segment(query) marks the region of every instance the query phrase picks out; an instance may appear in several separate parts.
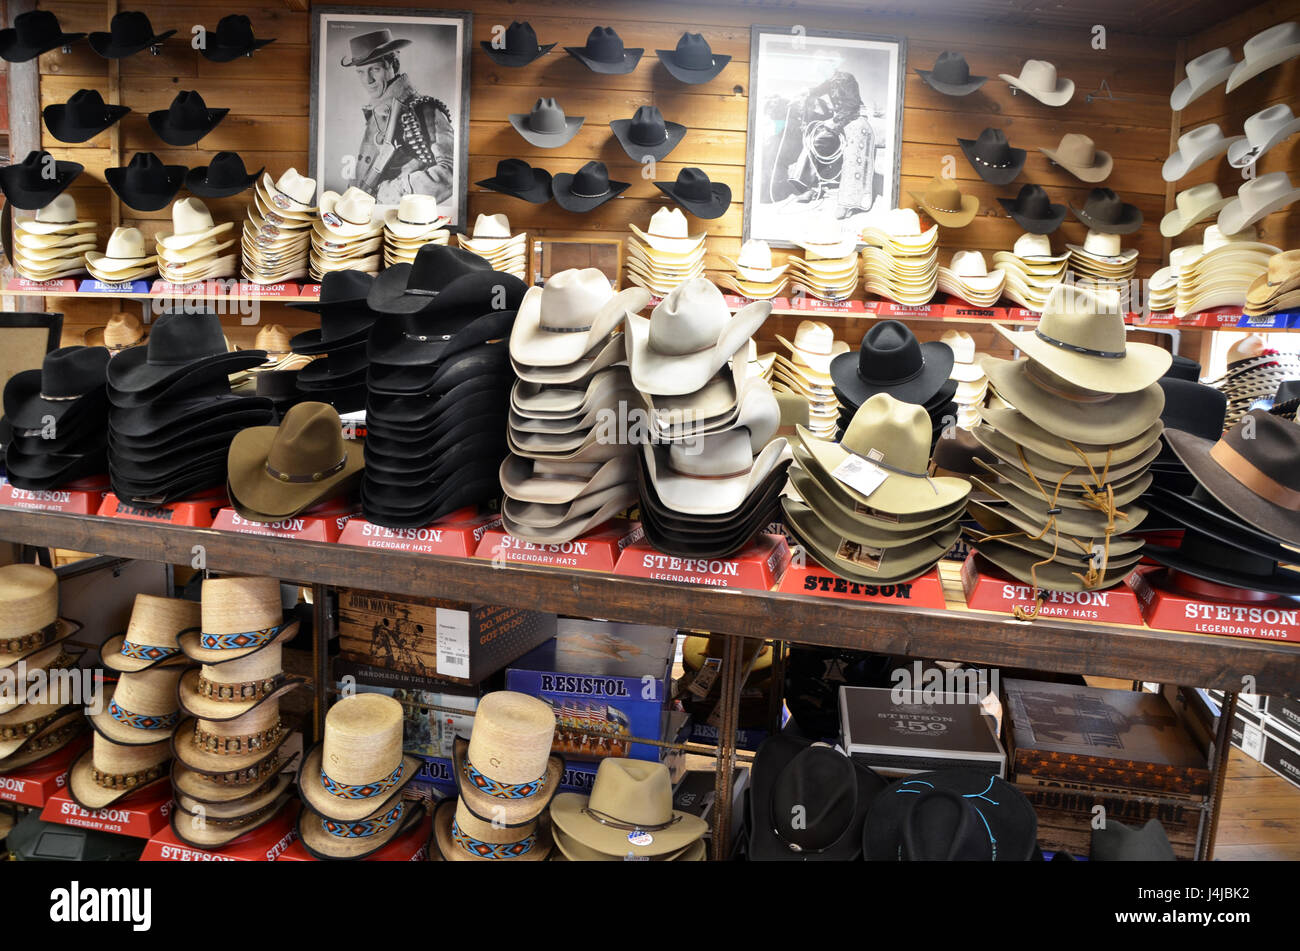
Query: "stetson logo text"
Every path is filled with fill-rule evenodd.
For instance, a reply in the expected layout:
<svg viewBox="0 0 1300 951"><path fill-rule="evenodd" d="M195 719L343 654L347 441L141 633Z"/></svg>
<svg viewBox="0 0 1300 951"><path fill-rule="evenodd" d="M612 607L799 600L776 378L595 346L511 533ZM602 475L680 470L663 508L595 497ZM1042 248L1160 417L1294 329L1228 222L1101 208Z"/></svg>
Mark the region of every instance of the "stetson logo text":
<svg viewBox="0 0 1300 951"><path fill-rule="evenodd" d="M912 583L907 583L883 585L863 584L836 577L809 574L804 579L804 589L809 591L818 590L825 592L845 593L849 594L902 599L910 599L912 595Z"/></svg>
<svg viewBox="0 0 1300 951"><path fill-rule="evenodd" d="M739 576L739 564L735 561L715 559L692 559L647 552L643 556L642 566L647 569L681 571L691 573L733 576Z"/></svg>
<svg viewBox="0 0 1300 951"><path fill-rule="evenodd" d="M12 496L13 500L35 501L64 503L70 502L72 497L71 492L65 491L39 490L29 490L12 488Z"/></svg>
<svg viewBox="0 0 1300 951"><path fill-rule="evenodd" d="M1075 592L1039 591L1048 603L1090 605L1100 607L1108 607L1111 592ZM1006 600L1034 601L1034 591L1032 587L1024 585L1003 584L1002 595Z"/></svg>

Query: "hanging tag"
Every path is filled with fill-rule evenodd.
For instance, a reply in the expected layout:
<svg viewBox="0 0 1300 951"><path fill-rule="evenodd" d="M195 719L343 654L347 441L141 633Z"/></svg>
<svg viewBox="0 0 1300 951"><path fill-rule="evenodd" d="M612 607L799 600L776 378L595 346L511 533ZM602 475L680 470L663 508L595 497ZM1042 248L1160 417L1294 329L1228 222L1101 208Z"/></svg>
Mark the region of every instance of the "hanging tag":
<svg viewBox="0 0 1300 951"><path fill-rule="evenodd" d="M869 496L887 479L887 473L876 464L883 459L883 453L873 448L866 458L850 453L831 473L834 478L865 496Z"/></svg>
<svg viewBox="0 0 1300 951"><path fill-rule="evenodd" d="M688 688L688 692L699 699L705 698L711 691L712 686L720 671L722 658L708 657Z"/></svg>

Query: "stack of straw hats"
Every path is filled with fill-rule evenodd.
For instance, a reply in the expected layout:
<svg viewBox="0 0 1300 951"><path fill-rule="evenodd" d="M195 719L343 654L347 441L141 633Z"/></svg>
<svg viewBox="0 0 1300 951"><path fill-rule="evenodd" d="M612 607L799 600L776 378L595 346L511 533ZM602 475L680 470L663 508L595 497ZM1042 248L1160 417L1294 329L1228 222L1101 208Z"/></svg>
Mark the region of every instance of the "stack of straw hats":
<svg viewBox="0 0 1300 951"><path fill-rule="evenodd" d="M771 251L767 243L760 239L752 239L743 243L737 260L722 256L732 269L722 274L720 280L723 286L750 300L771 300L779 296L786 286L788 265L773 265Z"/></svg>
<svg viewBox="0 0 1300 951"><path fill-rule="evenodd" d="M1234 426L1257 401L1274 399L1283 382L1300 378L1300 357L1293 353L1283 353L1265 346L1263 338L1254 333L1236 342L1228 352L1225 374L1206 383L1224 394L1228 401L1224 422L1225 429Z"/></svg>
<svg viewBox="0 0 1300 951"><path fill-rule="evenodd" d="M1096 289L1116 291L1120 296L1122 306L1129 309L1130 285L1136 269L1138 250L1134 248L1122 249L1120 235L1111 233L1088 230L1083 246L1067 243L1068 269L1079 283L1086 282Z"/></svg>
<svg viewBox="0 0 1300 951"><path fill-rule="evenodd" d="M941 342L947 345L954 354L954 359L948 380L958 382L952 399L956 406L956 425L959 429L970 430L980 421L981 412L988 388L988 380L977 352L974 339L970 334L957 330L949 330L942 335Z"/></svg>
<svg viewBox="0 0 1300 951"><path fill-rule="evenodd" d="M1267 273L1269 260L1281 250L1258 240L1254 227L1232 235L1224 235L1215 224L1206 228L1201 245L1187 245L1171 250L1169 268L1157 271L1152 278L1152 286L1166 287L1170 279L1176 281L1176 297L1174 312L1180 316L1220 307L1236 307L1244 305L1251 285Z"/></svg>
<svg viewBox="0 0 1300 951"><path fill-rule="evenodd" d="M457 236L460 247L485 259L494 270L512 275L522 281L528 281L528 250L526 233L512 234L507 216L502 213L490 215L481 214L477 216L471 235L461 234Z"/></svg>
<svg viewBox="0 0 1300 951"><path fill-rule="evenodd" d="M970 482L952 477L929 477L931 424L922 406L901 402L885 393L876 393L861 405L839 441L819 439L802 427L796 429L795 467L790 474L792 493L782 501L786 525L820 565L847 579L874 584L908 581L930 569L957 542Z"/></svg>
<svg viewBox="0 0 1300 951"><path fill-rule="evenodd" d="M423 803L404 799L403 791L419 771L420 759L403 753L403 707L397 700L384 694L362 693L340 699L326 714L323 741L305 755L298 776L298 789L304 808L298 819L298 836L309 853L320 860L359 860L373 854L421 823L426 812Z"/></svg>
<svg viewBox="0 0 1300 951"><path fill-rule="evenodd" d="M1267 271L1258 277L1248 288L1244 310L1247 315L1258 316L1281 312L1300 311L1300 250L1290 250L1273 255L1269 260Z"/></svg>
<svg viewBox="0 0 1300 951"><path fill-rule="evenodd" d="M416 254L421 246L428 243L445 244L449 243L450 233L446 227L447 217L439 213L436 199L428 195L410 193L402 197L397 206L386 210L383 219L383 266L387 267L399 263L413 263Z"/></svg>
<svg viewBox="0 0 1300 951"><path fill-rule="evenodd" d="M1011 252L1000 251L993 254L993 264L1006 274L1003 296L1032 311L1041 312L1052 289L1063 281L1069 264L1069 253L1058 255L1052 253L1050 238L1045 234L1035 234L1026 232L1017 239Z"/></svg>
<svg viewBox="0 0 1300 951"><path fill-rule="evenodd" d="M89 329L83 335L83 341L86 346L93 347L102 346L108 349L111 355L115 355L122 350L144 342L146 333L143 323L138 315L126 311L111 315L104 326Z"/></svg>
<svg viewBox="0 0 1300 951"><path fill-rule="evenodd" d="M862 252L862 265L864 281L868 292L908 305L921 305L930 301L938 288L938 225L922 230L920 219L914 209L893 209L883 214L870 217L861 235L867 245Z"/></svg>
<svg viewBox="0 0 1300 951"><path fill-rule="evenodd" d="M1063 286L1053 292L1035 331L1013 331L994 323L994 328L1025 356L1013 362L984 357L991 388L1010 406L985 408L982 423L972 432L979 444L998 458L996 465L981 464L990 475L974 482L994 499L970 503L971 514L980 525L971 542L983 558L1013 578L1042 590L1074 591L1099 590L1120 583L1140 559L1141 538L1134 535L1148 513L1136 501L1152 482L1147 468L1159 453L1164 393L1158 382L1172 362L1169 353L1153 345L1126 342L1124 319L1117 294Z"/></svg>
<svg viewBox="0 0 1300 951"><path fill-rule="evenodd" d="M530 287L521 302L510 338L510 358L519 379L511 390L507 437L510 453L500 467L503 524L512 535L537 543L564 543L587 533L634 504L637 500L635 446L618 438L618 427L610 431L611 420L628 418L630 408L640 408L640 399L623 362L623 328L629 314L637 313L648 304L649 292L637 286L615 293L600 269L563 270L551 276L543 287ZM617 356L618 364L598 366L604 355Z"/></svg>
<svg viewBox="0 0 1300 951"><path fill-rule="evenodd" d="M774 391L791 393L800 396L809 404L808 428L814 435L824 438L834 437L836 430L840 406L835 394L829 370L831 359L849 350L847 342L835 339L833 329L824 322L805 320L798 325L792 342L777 334L778 344L787 352L774 354L770 383Z"/></svg>
<svg viewBox="0 0 1300 951"><path fill-rule="evenodd" d="M101 282L110 284L123 283L147 278L158 272L157 256L148 254L144 237L137 227L119 227L114 229L103 252L87 251L85 255L86 269L92 277Z"/></svg>
<svg viewBox="0 0 1300 951"><path fill-rule="evenodd" d="M821 300L835 301L849 299L859 284L859 267L856 255L857 239L854 235L843 233L837 221L824 217L816 220L795 242L804 252L803 256L792 255L789 260L789 279L792 287Z"/></svg>
<svg viewBox="0 0 1300 951"><path fill-rule="evenodd" d="M703 276L706 245L706 233L690 235L687 218L679 208L661 208L652 215L647 231L642 231L634 224L629 225L632 234L627 241L628 254L625 263L628 281L647 289L655 296L664 297L683 282Z"/></svg>
<svg viewBox="0 0 1300 951"><path fill-rule="evenodd" d="M641 444L639 479L642 524L647 538L659 551L684 557L717 558L739 551L772 520L790 456L785 438L776 436L781 410L769 384L748 374L748 342L771 312L770 302L751 302L732 316L721 291L705 278L697 278L677 288L654 309L649 317L627 316L627 353L632 382L648 407L652 437Z"/></svg>
<svg viewBox="0 0 1300 951"><path fill-rule="evenodd" d="M297 621L285 621L278 579L253 577L207 578L203 580L198 628L180 633L178 646L194 665L184 672L175 691L183 717L176 726L172 743L174 759L171 774L177 805L172 827L181 840L201 848L218 848L272 819L291 799L291 780L281 750L291 731L281 718L280 699L306 681L283 674L281 649L298 631Z"/></svg>
<svg viewBox="0 0 1300 951"><path fill-rule="evenodd" d="M571 861L705 861L707 823L699 816L673 809L673 797L669 768L662 763L620 758L602 759L588 796L575 793L560 793L550 805L550 818L555 845L563 859Z"/></svg>
<svg viewBox="0 0 1300 951"><path fill-rule="evenodd" d="M999 268L989 269L982 253L978 251L962 250L954 253L949 266L938 266L937 290L966 301L976 307L993 307L1001 297L1005 283L1005 273Z"/></svg>
<svg viewBox="0 0 1300 951"><path fill-rule="evenodd" d="M553 848L553 828L547 812L555 797L564 771L563 757L552 753L556 720L553 709L543 700L513 691L496 691L483 696L476 710L469 740L459 737L454 741L452 763L457 795L441 803L435 812L429 852L431 859L449 861L545 861Z"/></svg>
<svg viewBox="0 0 1300 951"><path fill-rule="evenodd" d="M251 283L272 284L306 276L314 223L318 216L316 201L316 180L300 175L296 169L289 168L275 181L265 172L254 187L254 203L248 209L243 227L241 275Z"/></svg>
<svg viewBox="0 0 1300 951"><path fill-rule="evenodd" d="M37 565L7 565L0 568L0 672L11 677L18 662L25 664L29 677L13 677L12 685L0 699L0 776L21 769L63 748L85 729L85 719L80 708L27 699L31 673L77 668L75 656L66 650L65 642L81 625L58 616L58 577L53 570Z"/></svg>
<svg viewBox="0 0 1300 951"><path fill-rule="evenodd" d="M375 198L358 188L349 186L341 195L332 191L325 191L320 198L319 217L312 223L309 276L319 282L328 273L339 271L358 271L372 275L378 272L382 259L381 248L384 238L384 222L376 213Z"/></svg>
<svg viewBox="0 0 1300 951"><path fill-rule="evenodd" d="M173 231L159 233L156 238L158 267L161 276L172 283L181 284L213 278L233 277L236 273L237 253L234 249L233 222L216 224L207 206L197 198L186 198L174 203L172 209Z"/></svg>
<svg viewBox="0 0 1300 951"><path fill-rule="evenodd" d="M327 273L322 281L318 302L290 303L288 307L317 314L321 327L300 333L290 340L290 349L297 355L312 358L310 364L297 370L293 382L298 394L307 399L330 404L341 413L353 412L364 408L366 397L367 341L372 327L380 315L369 307L368 296L375 278L358 271L344 270Z"/></svg>
<svg viewBox="0 0 1300 951"><path fill-rule="evenodd" d="M35 281L53 280L81 273L85 268L87 252L93 251L96 244L96 221L78 221L76 202L70 194L62 193L32 215L15 213L13 217L13 240L10 249L10 257L15 270L20 276Z"/></svg>

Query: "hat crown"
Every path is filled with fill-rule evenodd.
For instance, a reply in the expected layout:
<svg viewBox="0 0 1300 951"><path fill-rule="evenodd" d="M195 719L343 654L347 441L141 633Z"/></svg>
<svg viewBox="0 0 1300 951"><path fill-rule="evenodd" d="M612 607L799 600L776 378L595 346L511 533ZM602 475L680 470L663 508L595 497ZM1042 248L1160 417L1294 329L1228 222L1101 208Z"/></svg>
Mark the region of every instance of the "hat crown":
<svg viewBox="0 0 1300 951"><path fill-rule="evenodd" d="M1058 83L1056 67L1050 61L1031 59L1025 62L1019 78L1024 85L1031 89L1043 91L1051 91L1056 89Z"/></svg>
<svg viewBox="0 0 1300 951"><path fill-rule="evenodd" d="M533 131L549 134L563 132L566 128L566 115L554 97L544 97L538 99L530 113L528 120L528 125Z"/></svg>
<svg viewBox="0 0 1300 951"><path fill-rule="evenodd" d="M98 90L90 89L81 89L76 92L67 100L66 107L67 114L79 125L96 125L102 122L106 113L106 105Z"/></svg>
<svg viewBox="0 0 1300 951"><path fill-rule="evenodd" d="M1224 137L1221 129L1216 123L1208 123L1181 135L1178 140L1178 152L1189 152L1207 147L1211 143Z"/></svg>
<svg viewBox="0 0 1300 951"><path fill-rule="evenodd" d="M1235 65L1231 52L1227 47L1219 47L1197 57L1186 64L1186 73L1193 86Z"/></svg>
<svg viewBox="0 0 1300 951"><path fill-rule="evenodd" d="M216 226L210 211L204 202L194 197L188 197L175 202L172 209L173 229L175 235L201 234L211 230Z"/></svg>
<svg viewBox="0 0 1300 951"><path fill-rule="evenodd" d="M17 16L14 20L14 27L18 38L24 46L39 46L60 36L62 32L60 24L55 14L46 10L32 10Z"/></svg>
<svg viewBox="0 0 1300 951"><path fill-rule="evenodd" d="M817 355L825 356L831 354L834 343L834 332L830 326L822 322L806 320L800 322L796 330L793 343L795 349Z"/></svg>
<svg viewBox="0 0 1300 951"><path fill-rule="evenodd" d="M38 565L20 564L0 567L0 638L14 638L37 632L56 621L58 608L58 577L52 570Z"/></svg>
<svg viewBox="0 0 1300 951"><path fill-rule="evenodd" d="M114 15L110 24L110 33L113 43L119 45L130 44L148 38L152 38L154 34L149 18L145 13L138 11L123 11Z"/></svg>
<svg viewBox="0 0 1300 951"><path fill-rule="evenodd" d="M608 172L604 162L590 161L583 165L581 169L573 176L571 188L573 195L580 197L598 197L607 193L610 188Z"/></svg>
<svg viewBox="0 0 1300 951"><path fill-rule="evenodd" d="M124 175L124 179L128 186L136 188L146 188L158 184L159 180L165 178L166 174L163 164L153 152L137 152L129 162Z"/></svg>
<svg viewBox="0 0 1300 951"><path fill-rule="evenodd" d="M348 453L342 434L342 426L337 410L321 402L304 402L295 405L286 412L273 438L267 458L267 466L277 472L300 478L310 477L318 479L335 469Z"/></svg>
<svg viewBox="0 0 1300 951"><path fill-rule="evenodd" d="M141 672L121 672L113 693L113 701L123 710L130 713L157 716L163 716L176 712L179 706L176 687L183 668L172 667L168 668L155 668Z"/></svg>
<svg viewBox="0 0 1300 951"><path fill-rule="evenodd" d="M430 195L414 193L409 193L400 199L397 211L397 218L402 224L419 225L433 225L439 221L440 217L437 199Z"/></svg>
<svg viewBox="0 0 1300 951"><path fill-rule="evenodd" d="M692 201L709 201L712 196L711 183L706 173L697 168L689 167L680 170L677 176L675 184L675 192L679 197Z"/></svg>
<svg viewBox="0 0 1300 951"><path fill-rule="evenodd" d="M498 782L515 785L533 782L545 775L551 754L556 721L554 712L546 701L521 693L503 690L487 694L479 701L466 755L475 770Z"/></svg>
<svg viewBox="0 0 1300 951"><path fill-rule="evenodd" d="M145 244L144 237L138 228L130 227L118 227L112 232L106 246L105 257L119 259L139 259L145 257Z"/></svg>
<svg viewBox="0 0 1300 951"><path fill-rule="evenodd" d="M944 333L941 338L941 342L947 345L954 352L954 362L968 364L973 362L976 348L974 338L968 333L961 331L951 330Z"/></svg>
<svg viewBox="0 0 1300 951"><path fill-rule="evenodd" d="M1222 196L1219 186L1212 182L1194 186L1178 194L1175 200L1176 206L1179 212L1186 216L1198 213L1201 209L1221 200Z"/></svg>
<svg viewBox="0 0 1300 951"><path fill-rule="evenodd" d="M77 220L77 208L75 200L72 196L64 192L42 207L35 213L35 221L52 224L71 224Z"/></svg>
<svg viewBox="0 0 1300 951"><path fill-rule="evenodd" d="M164 736L159 742L139 745L125 745L113 742L96 731L93 737L92 762L95 768L108 775L136 773L161 764L172 758L171 743L169 736Z"/></svg>
<svg viewBox="0 0 1300 951"><path fill-rule="evenodd" d="M201 95L196 91L180 91L169 106L167 121L169 125L179 129L195 129L205 127L208 123L209 111Z"/></svg>
<svg viewBox="0 0 1300 951"><path fill-rule="evenodd" d="M513 21L507 28L505 34L505 50L512 53L534 53L540 48L534 29L528 21Z"/></svg>
<svg viewBox="0 0 1300 951"><path fill-rule="evenodd" d="M1084 211L1088 217L1105 224L1111 224L1119 221L1123 216L1124 203L1113 190L1105 188L1096 188L1091 190L1084 206Z"/></svg>
<svg viewBox="0 0 1300 951"><path fill-rule="evenodd" d="M585 44L585 52L592 59L599 62L612 62L621 61L624 57L624 44L618 34L613 28L596 26L590 33Z"/></svg>
<svg viewBox="0 0 1300 951"><path fill-rule="evenodd" d="M1279 171L1260 176L1243 184L1238 191L1238 197L1244 209L1252 212L1269 204L1277 198L1291 191L1292 187L1286 171Z"/></svg>
<svg viewBox="0 0 1300 951"><path fill-rule="evenodd" d="M46 398L64 398L81 396L105 384L109 356L106 349L101 347L69 346L52 351L43 358L41 371L40 392Z"/></svg>
<svg viewBox="0 0 1300 951"><path fill-rule="evenodd" d="M931 71L932 78L947 84L961 85L970 81L970 68L963 54L948 51L944 51L939 54Z"/></svg>
<svg viewBox="0 0 1300 951"><path fill-rule="evenodd" d="M840 443L843 448L865 458L874 450L882 454L882 461L891 467L912 473L925 473L928 468L932 423L923 406L899 401L887 393L876 393L866 400L857 410L845 431Z"/></svg>
<svg viewBox="0 0 1300 951"><path fill-rule="evenodd" d="M496 177L510 188L521 189L529 187L533 184L533 169L525 160L511 158L498 161Z"/></svg>
<svg viewBox="0 0 1300 951"><path fill-rule="evenodd" d="M962 193L956 181L938 176L932 180L925 193L925 203L939 211L947 211L952 212L961 211L962 199Z"/></svg>
<svg viewBox="0 0 1300 951"><path fill-rule="evenodd" d="M354 225L367 225L371 222L376 202L373 196L355 186L349 186L342 195L337 197L332 208L333 214L344 222ZM322 218L328 222L323 214Z"/></svg>
<svg viewBox="0 0 1300 951"><path fill-rule="evenodd" d="M1274 132L1281 129L1294 121L1295 117L1290 107L1283 102L1264 109L1248 117L1244 123L1244 132L1249 142L1253 144L1267 141Z"/></svg>
<svg viewBox="0 0 1300 951"><path fill-rule="evenodd" d="M986 128L980 134L976 141L974 150L977 155L991 164L999 166L1009 164L1011 159L1011 152L1009 142L1003 130L992 128Z"/></svg>
<svg viewBox="0 0 1300 951"><path fill-rule="evenodd" d="M329 711L326 717L322 748L321 769L333 781L348 785L364 785L386 779L402 762L402 731L403 709L400 703L392 697L380 694L363 693L340 699Z"/></svg>
<svg viewBox="0 0 1300 951"><path fill-rule="evenodd" d="M589 804L591 810L628 824L643 826L660 826L673 819L671 782L668 769L663 763L619 758L608 758L601 761L592 788Z"/></svg>
<svg viewBox="0 0 1300 951"><path fill-rule="evenodd" d="M199 603L179 598L166 598L141 593L136 595L124 642L140 645L175 648L179 647L177 636L181 631L200 625L201 609Z"/></svg>
<svg viewBox="0 0 1300 951"><path fill-rule="evenodd" d="M737 261L740 266L757 270L768 270L773 266L770 246L762 239L751 239L743 243Z"/></svg>
<svg viewBox="0 0 1300 951"><path fill-rule="evenodd" d="M773 783L770 802L770 820L779 838L795 853L807 851L818 852L830 847L850 830L857 807L857 783L856 768L848 757L826 744L814 744L801 750L780 770Z"/></svg>
<svg viewBox="0 0 1300 951"><path fill-rule="evenodd" d="M1017 239L1013 248L1013 254L1019 258L1048 257L1052 255L1052 251L1049 236L1029 233L1024 233Z"/></svg>
<svg viewBox="0 0 1300 951"><path fill-rule="evenodd" d="M1244 59L1248 61L1262 57L1273 51L1300 44L1300 22L1288 22L1275 25L1257 34L1245 42L1243 48Z"/></svg>
<svg viewBox="0 0 1300 951"><path fill-rule="evenodd" d="M392 35L389 29L380 29L355 36L349 39L349 57L341 63L345 66L362 66L382 47L392 43Z"/></svg>
<svg viewBox="0 0 1300 951"><path fill-rule="evenodd" d="M156 323L148 343L147 362L152 365L181 365L223 354L229 350L217 316L209 313L195 315L177 314L162 315Z"/></svg>
<svg viewBox="0 0 1300 951"><path fill-rule="evenodd" d="M1119 235L1089 230L1086 235L1083 247L1085 251L1100 257L1116 257L1122 253L1121 240Z"/></svg>
<svg viewBox="0 0 1300 951"><path fill-rule="evenodd" d="M679 208L661 208L652 215L647 233L656 237L675 238L688 238L688 224L684 214Z"/></svg>
<svg viewBox="0 0 1300 951"><path fill-rule="evenodd" d="M1094 163L1096 155L1095 144L1091 138L1081 133L1067 133L1062 138L1056 151L1057 157L1065 163L1088 166Z"/></svg>
<svg viewBox="0 0 1300 951"><path fill-rule="evenodd" d="M282 643L271 643L264 648L239 658L212 665L205 664L201 666L201 676L209 682L223 684L240 684L258 680L274 678L283 673Z"/></svg>
<svg viewBox="0 0 1300 951"><path fill-rule="evenodd" d="M491 266L484 258L469 251L445 245L429 243L421 246L413 262L407 281L407 287L417 289L423 292L440 292L456 280L481 271L491 270Z"/></svg>
<svg viewBox="0 0 1300 951"><path fill-rule="evenodd" d="M264 350L275 353L284 353L290 350L290 337L284 326L277 324L271 324L260 329L255 337L253 350Z"/></svg>
<svg viewBox="0 0 1300 951"><path fill-rule="evenodd" d="M229 14L220 19L216 32L217 45L224 47L243 47L251 44L255 38L250 19L244 14Z"/></svg>
<svg viewBox="0 0 1300 951"><path fill-rule="evenodd" d="M1296 277L1300 270L1300 249L1281 252L1271 256L1268 263L1267 282L1270 285L1282 284Z"/></svg>
<svg viewBox="0 0 1300 951"><path fill-rule="evenodd" d="M1126 339L1124 320L1117 292L1109 290L1095 290L1074 285L1058 284L1050 292L1038 325L1038 334L1077 348L1108 353L1125 353Z"/></svg>
<svg viewBox="0 0 1300 951"><path fill-rule="evenodd" d="M661 112L657 106L646 105L638 107L629 125L628 139L636 144L646 146L652 146L662 144L667 138L666 124Z"/></svg>
<svg viewBox="0 0 1300 951"><path fill-rule="evenodd" d="M676 59L679 65L689 69L707 69L713 65L713 57L710 45L702 34L685 32L679 39L676 46Z"/></svg>
<svg viewBox="0 0 1300 951"><path fill-rule="evenodd" d="M963 278L984 277L988 276L988 269L983 255L980 251L962 250L954 253L950 269L956 276Z"/></svg>
<svg viewBox="0 0 1300 951"><path fill-rule="evenodd" d="M316 180L302 175L294 168L288 168L275 183L275 189L302 205L311 206L314 202L317 185Z"/></svg>
<svg viewBox="0 0 1300 951"><path fill-rule="evenodd" d="M210 161L207 167L204 181L212 185L223 186L243 181L249 178L241 156L236 152L224 151L216 154Z"/></svg>
<svg viewBox="0 0 1300 951"><path fill-rule="evenodd" d="M539 321L542 328L558 331L582 331L591 327L597 314L614 295L609 279L597 268L563 270L551 277L540 291Z"/></svg>
<svg viewBox="0 0 1300 951"><path fill-rule="evenodd" d="M205 579L201 587L202 631L208 634L234 634L255 632L278 626L283 620L283 613L279 580L271 578L237 576Z"/></svg>
<svg viewBox="0 0 1300 951"><path fill-rule="evenodd" d="M473 239L499 239L512 237L508 217L503 212L490 215L478 214L473 229Z"/></svg>
<svg viewBox="0 0 1300 951"><path fill-rule="evenodd" d="M731 315L721 291L706 278L697 277L678 285L654 309L649 320L648 342L651 349L657 353L669 355L684 355L698 352L715 346Z"/></svg>
<svg viewBox="0 0 1300 951"><path fill-rule="evenodd" d="M859 352L859 362L858 373L862 380L870 384L889 384L904 381L913 377L921 370L924 362L923 352L917 339L911 330L899 321L888 320L875 323L864 335Z"/></svg>

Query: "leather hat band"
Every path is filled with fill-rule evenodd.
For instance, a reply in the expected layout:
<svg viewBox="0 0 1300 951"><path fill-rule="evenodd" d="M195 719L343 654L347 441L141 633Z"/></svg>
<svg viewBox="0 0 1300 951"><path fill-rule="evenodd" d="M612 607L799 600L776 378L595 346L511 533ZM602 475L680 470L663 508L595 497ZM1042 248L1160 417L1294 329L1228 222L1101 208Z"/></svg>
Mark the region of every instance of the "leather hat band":
<svg viewBox="0 0 1300 951"><path fill-rule="evenodd" d="M1126 355L1126 351L1105 351L1088 348L1066 342L1046 335L1041 330L1036 328L1034 332L1037 337L1050 345L1072 352L1095 357L1110 359L1123 359Z"/></svg>
<svg viewBox="0 0 1300 951"><path fill-rule="evenodd" d="M1220 440L1211 448L1210 457L1246 488L1255 494L1281 507L1293 510L1300 509L1300 492L1281 484L1262 471L1225 441Z"/></svg>

